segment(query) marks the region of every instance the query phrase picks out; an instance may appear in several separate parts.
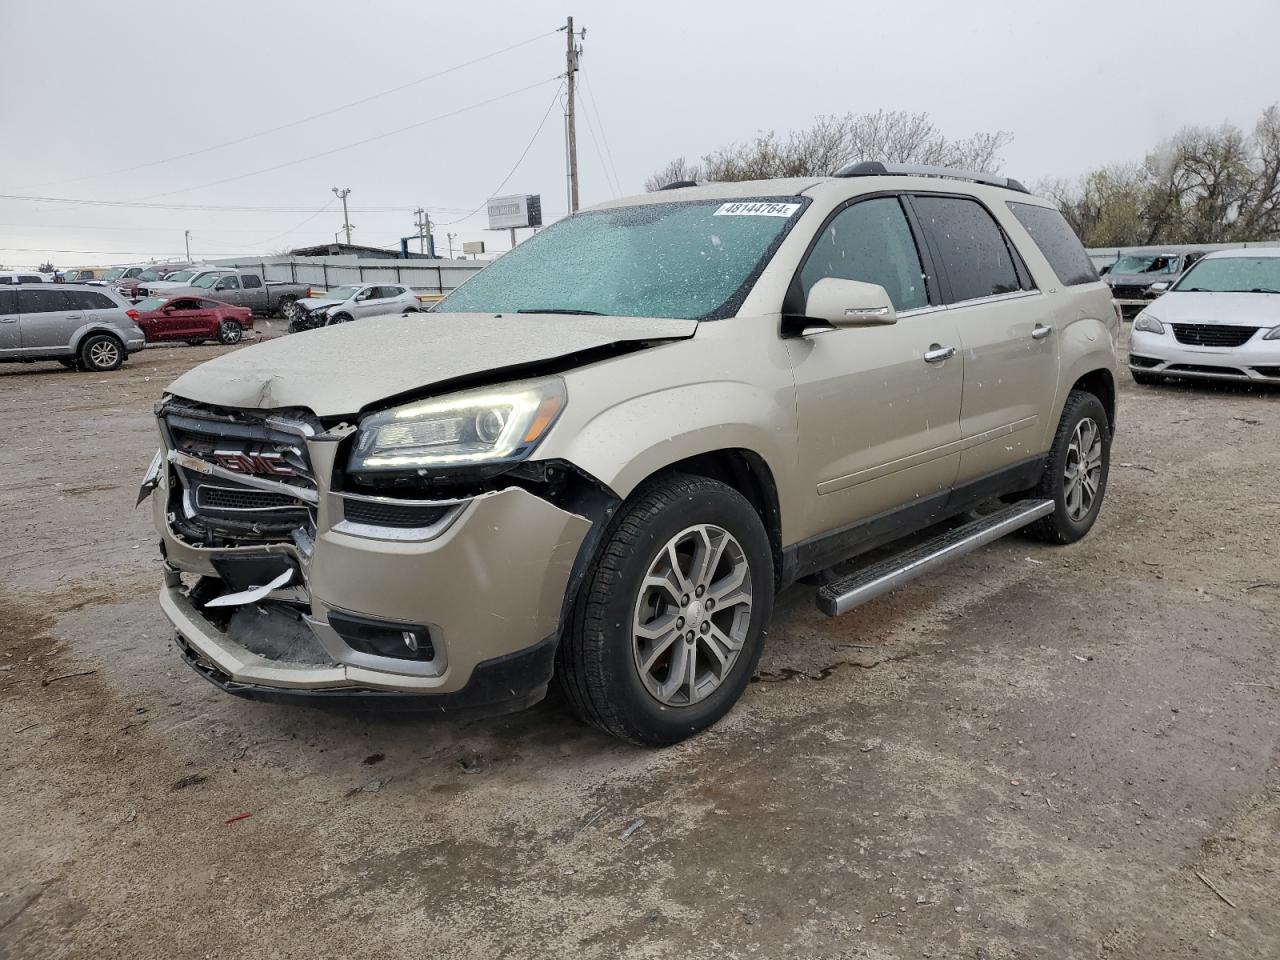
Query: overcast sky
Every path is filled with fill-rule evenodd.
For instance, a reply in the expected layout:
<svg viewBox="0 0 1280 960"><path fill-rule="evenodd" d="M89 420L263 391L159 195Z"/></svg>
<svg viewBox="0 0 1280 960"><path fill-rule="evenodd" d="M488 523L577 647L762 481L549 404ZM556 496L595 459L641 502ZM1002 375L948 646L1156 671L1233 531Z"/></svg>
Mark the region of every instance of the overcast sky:
<svg viewBox="0 0 1280 960"><path fill-rule="evenodd" d="M1077 175L1098 164L1140 158L1156 141L1186 124L1253 123L1266 105L1280 99L1280 4L1273 0L1220 0L1214 3L1012 2L787 3L548 2L472 3L221 0L215 4L65 0L54 5L0 0L0 97L5 114L0 163L0 194L195 207L182 209L0 200L0 263L29 265L50 257L60 266L124 262L182 253L184 229L191 229L193 256L252 255L332 240L343 219L331 186L350 187L355 242L389 246L414 231L412 209L428 206L442 252L449 232L504 249L507 234L487 232L483 213L453 224L494 194L528 145L530 149L501 193L541 193L547 220L566 211L562 109L556 98L564 65L564 34L554 32L571 12L585 28L578 144L584 205L640 190L645 176L677 154L692 158L761 130L804 126L817 114L897 109L928 112L949 136L1004 128L1016 137L1003 154L1006 173L1024 180Z"/></svg>

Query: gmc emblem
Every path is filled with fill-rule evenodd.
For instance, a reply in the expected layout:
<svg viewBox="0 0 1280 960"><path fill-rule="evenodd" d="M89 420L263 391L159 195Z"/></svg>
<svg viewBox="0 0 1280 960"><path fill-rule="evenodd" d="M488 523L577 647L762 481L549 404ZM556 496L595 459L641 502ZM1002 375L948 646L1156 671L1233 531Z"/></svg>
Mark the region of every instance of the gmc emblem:
<svg viewBox="0 0 1280 960"><path fill-rule="evenodd" d="M248 453L237 451L215 451L211 454L218 464L228 470L249 475L291 477L296 475L296 471L286 463L281 455L270 452Z"/></svg>

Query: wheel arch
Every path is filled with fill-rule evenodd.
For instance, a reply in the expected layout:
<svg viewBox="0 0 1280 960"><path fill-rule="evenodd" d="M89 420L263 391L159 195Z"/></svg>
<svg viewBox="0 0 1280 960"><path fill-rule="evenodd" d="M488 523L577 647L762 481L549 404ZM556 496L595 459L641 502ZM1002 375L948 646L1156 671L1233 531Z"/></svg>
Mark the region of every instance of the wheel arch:
<svg viewBox="0 0 1280 960"><path fill-rule="evenodd" d="M70 341L70 351L73 356L78 356L84 342L89 336L101 333L113 337L119 344L126 357L129 353L127 340L117 328L101 322L91 322L78 329Z"/></svg>
<svg viewBox="0 0 1280 960"><path fill-rule="evenodd" d="M1104 368L1097 368L1082 374L1075 379L1068 392L1072 390L1083 390L1097 396L1106 411L1111 431L1114 433L1116 420L1117 394L1114 372Z"/></svg>

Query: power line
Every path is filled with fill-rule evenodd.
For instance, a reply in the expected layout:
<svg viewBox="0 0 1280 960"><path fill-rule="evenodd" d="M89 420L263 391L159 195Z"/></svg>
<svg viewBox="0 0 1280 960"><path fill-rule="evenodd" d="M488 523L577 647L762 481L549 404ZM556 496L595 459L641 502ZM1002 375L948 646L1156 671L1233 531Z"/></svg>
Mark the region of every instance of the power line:
<svg viewBox="0 0 1280 960"><path fill-rule="evenodd" d="M146 201L204 189L257 176L330 155L380 140L479 108L539 87L559 79L557 75L481 101L380 134L265 168L190 187L155 194L138 199Z"/></svg>
<svg viewBox="0 0 1280 960"><path fill-rule="evenodd" d="M336 196L335 199L330 201L323 207L315 212L310 216L294 226L265 240L260 241L260 245L264 248L269 244L282 237L294 232L328 211L337 201Z"/></svg>
<svg viewBox="0 0 1280 960"><path fill-rule="evenodd" d="M516 172L528 154L559 99L564 84L557 88L547 109L530 139L514 165L496 189L491 192L481 204L462 217L445 223L437 223L436 227L447 227L461 222L473 216L487 204L490 199L498 194Z"/></svg>
<svg viewBox="0 0 1280 960"><path fill-rule="evenodd" d="M181 211L194 211L291 214L313 212L313 206L289 205L256 206L207 204L155 203L139 201L116 201L73 198L0 194L0 200L60 204L76 206L92 206ZM407 205L387 206L350 207L351 213L403 213ZM438 211L461 212L467 208L437 206L431 205L429 209Z"/></svg>
<svg viewBox="0 0 1280 960"><path fill-rule="evenodd" d="M118 175L193 157L260 138L273 133L303 125L333 114L409 88L490 59L540 40L557 32L553 30L451 67L302 118L261 131L188 152L102 173L35 184L26 189L36 189L45 186L79 182Z"/></svg>
<svg viewBox="0 0 1280 960"><path fill-rule="evenodd" d="M586 90L596 117L596 124L600 130L600 136L604 143L606 153L608 157L609 166L612 172L613 182L617 189L616 197L623 193L614 162L613 156L604 125L592 87L588 85L584 69L582 72L584 89Z"/></svg>
<svg viewBox="0 0 1280 960"><path fill-rule="evenodd" d="M590 109L583 112L587 128L595 149L605 181L611 195L616 199L619 195L614 182L611 178L608 166L596 135L595 126L592 121Z"/></svg>

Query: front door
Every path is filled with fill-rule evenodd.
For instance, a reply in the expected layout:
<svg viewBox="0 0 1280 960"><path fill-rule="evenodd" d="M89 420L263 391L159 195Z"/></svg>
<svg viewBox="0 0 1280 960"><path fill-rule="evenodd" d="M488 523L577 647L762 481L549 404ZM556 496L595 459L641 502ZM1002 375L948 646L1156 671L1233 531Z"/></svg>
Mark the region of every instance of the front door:
<svg viewBox="0 0 1280 960"><path fill-rule="evenodd" d="M1044 452L1036 448L1045 428L1041 420L1044 397L1054 395L1058 373L1058 336L1054 305L1036 287L997 220L979 201L966 197L917 194L910 199L940 267L944 299L957 327L964 358L964 385L961 412L961 431L964 441L958 482L983 478Z"/></svg>
<svg viewBox="0 0 1280 960"><path fill-rule="evenodd" d="M963 384L959 339L954 320L930 288L916 238L899 198L891 196L858 200L838 213L827 223L798 275L799 290L792 290L800 305L818 279L835 277L879 284L886 290L899 316L895 324L820 330L787 341L795 379L800 429L799 475L813 484L806 538L950 491L959 466L960 408Z"/></svg>
<svg viewBox="0 0 1280 960"><path fill-rule="evenodd" d="M216 281L212 293L213 299L232 305L240 305L242 299L241 294L241 286L239 278L235 276L228 276Z"/></svg>

